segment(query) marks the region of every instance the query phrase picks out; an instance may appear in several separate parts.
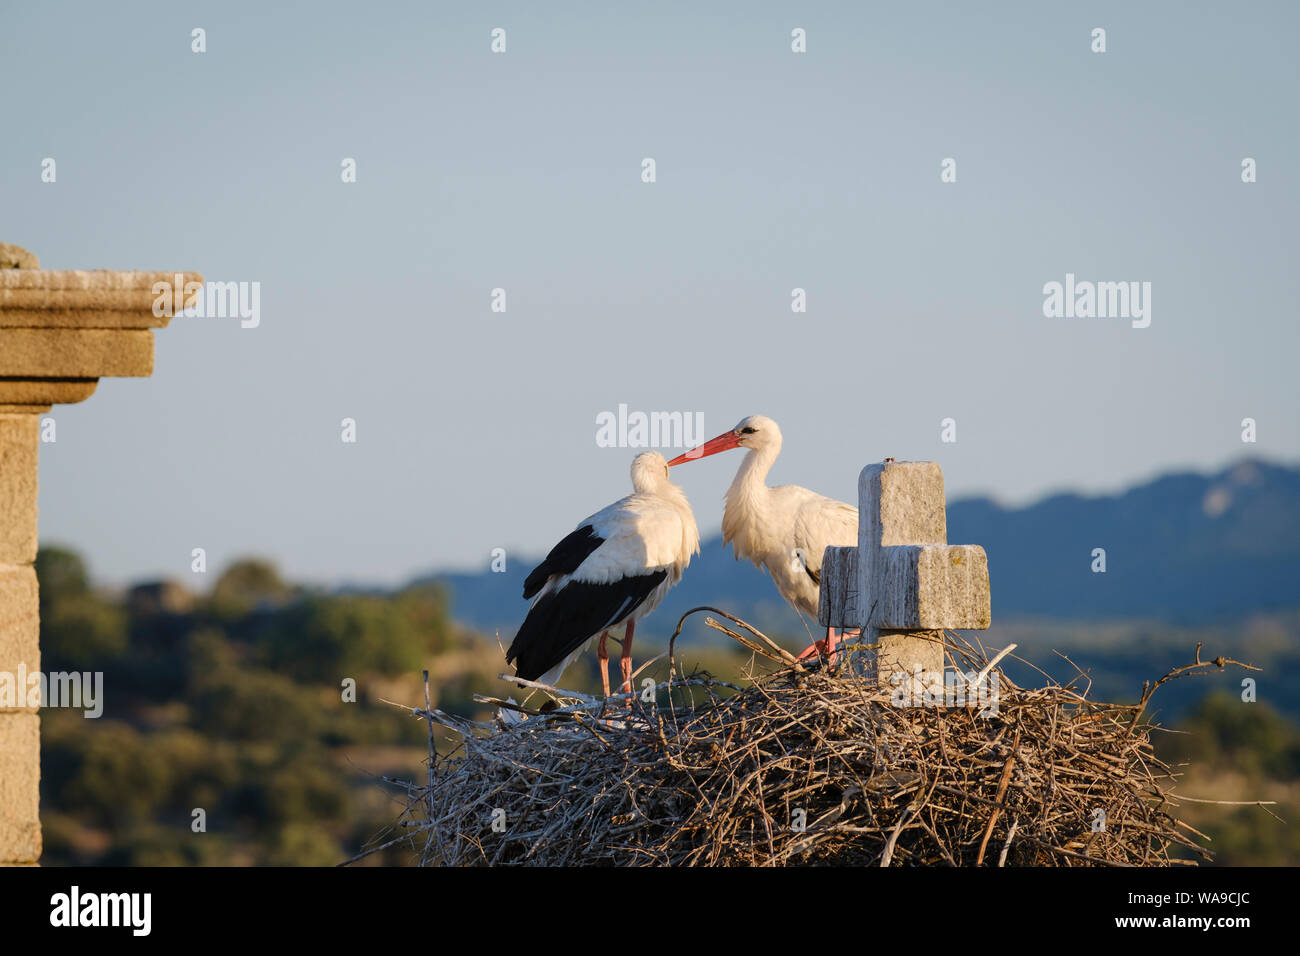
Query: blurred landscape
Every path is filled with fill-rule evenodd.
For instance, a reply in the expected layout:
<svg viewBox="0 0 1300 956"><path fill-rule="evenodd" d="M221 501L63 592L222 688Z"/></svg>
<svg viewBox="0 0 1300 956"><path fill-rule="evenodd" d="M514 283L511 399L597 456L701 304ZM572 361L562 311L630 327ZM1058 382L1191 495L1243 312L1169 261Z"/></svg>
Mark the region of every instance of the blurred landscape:
<svg viewBox="0 0 1300 956"><path fill-rule="evenodd" d="M165 865L332 865L389 839L404 796L396 780L420 779L427 754L427 726L396 705L423 704L421 670L428 667L434 706L465 715L488 716L474 693L509 695L503 653L526 609L519 589L536 556L509 556L503 572L429 574L394 592L322 591L285 582L271 562L252 557L191 581L147 581L121 592L104 591L74 550L49 545L39 554L42 670L104 672L104 713L97 721L65 708L42 710L42 813L46 864ZM1008 675L1025 684L1087 671L1095 698L1134 702L1145 683L1191 661L1199 642L1207 659L1221 654L1256 665L1257 703L1242 702L1242 671L1230 670L1176 681L1160 689L1154 701L1162 757L1189 765L1178 791L1204 800L1276 800L1275 815L1291 822L1300 812L1300 695L1285 678L1300 666L1300 469L1246 460L1215 475L1174 474L1111 497L1054 496L1023 509L1005 509L984 498L954 502L949 509L949 541L982 544L989 553L995 627L971 636L991 647L1019 644ZM658 652L684 610L713 604L744 617L795 649L807 643L807 626L778 599L768 579L711 537L679 586L637 634L637 664ZM1221 865L1300 864L1298 830L1256 806L1185 807L1182 817L1207 835ZM748 656L718 640L696 617L689 621L677 650L685 665L735 678L749 665ZM565 685L586 691L600 686L590 654L566 674ZM415 855L399 846L365 858L366 864L409 864ZM1093 573L1091 552L1106 548L1107 573ZM206 833L190 829L196 808L204 810ZM344 698L348 680L355 681L355 702ZM663 661L646 673L666 674Z"/></svg>

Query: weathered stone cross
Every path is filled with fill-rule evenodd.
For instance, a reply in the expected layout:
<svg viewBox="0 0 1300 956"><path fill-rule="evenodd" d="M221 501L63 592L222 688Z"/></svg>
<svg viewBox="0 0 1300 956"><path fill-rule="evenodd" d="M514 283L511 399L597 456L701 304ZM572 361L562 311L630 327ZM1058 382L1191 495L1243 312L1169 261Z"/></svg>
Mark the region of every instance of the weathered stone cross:
<svg viewBox="0 0 1300 956"><path fill-rule="evenodd" d="M897 686L906 679L913 697L943 688L944 651L941 641L943 628L986 629L990 624L990 593L986 552L978 545L947 545L945 495L941 469L936 462L887 462L864 467L859 480L859 546L826 548L821 575L819 621L824 627L861 628L864 642L879 646L871 660L874 676L884 684Z"/></svg>

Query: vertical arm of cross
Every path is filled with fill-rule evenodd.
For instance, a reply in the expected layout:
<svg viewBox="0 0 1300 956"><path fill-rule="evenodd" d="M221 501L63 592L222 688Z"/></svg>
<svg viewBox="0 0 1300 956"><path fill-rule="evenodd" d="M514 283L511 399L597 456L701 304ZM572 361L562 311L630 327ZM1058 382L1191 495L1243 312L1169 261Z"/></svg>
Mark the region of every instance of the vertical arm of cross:
<svg viewBox="0 0 1300 956"><path fill-rule="evenodd" d="M899 546L947 543L942 474L935 462L904 462L869 465L862 471L859 484L859 594L865 597L858 609L866 642L878 646L874 658L876 679L895 688L907 680L912 690L920 692L937 677L941 683L944 661L942 645L934 639L940 635L926 630L883 626L903 623L910 588L894 557Z"/></svg>
<svg viewBox="0 0 1300 956"><path fill-rule="evenodd" d="M989 626L989 599L987 557L979 546L951 546L946 543L946 516L943 476L936 462L888 462L865 467L859 483L860 514L856 609L866 643L878 646L873 659L875 677L886 685L909 692L908 697L914 701L943 687L944 661L942 634L944 628L985 628Z"/></svg>

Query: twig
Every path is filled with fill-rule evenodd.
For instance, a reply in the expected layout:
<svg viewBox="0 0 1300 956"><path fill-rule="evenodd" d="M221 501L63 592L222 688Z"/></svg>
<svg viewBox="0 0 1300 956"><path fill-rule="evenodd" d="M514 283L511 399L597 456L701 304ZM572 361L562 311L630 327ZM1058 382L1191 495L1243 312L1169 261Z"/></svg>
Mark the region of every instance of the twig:
<svg viewBox="0 0 1300 956"><path fill-rule="evenodd" d="M1020 728L1017 726L1007 759L1004 765L996 794L994 800L997 805L991 814L981 842L975 863L976 867L982 865L987 845L1002 810L1002 805L1015 763L1020 736Z"/></svg>
<svg viewBox="0 0 1300 956"><path fill-rule="evenodd" d="M1018 829L1019 823L1018 818L1013 820L998 859L998 867L1000 868L1005 866L1006 861L1010 847Z"/></svg>

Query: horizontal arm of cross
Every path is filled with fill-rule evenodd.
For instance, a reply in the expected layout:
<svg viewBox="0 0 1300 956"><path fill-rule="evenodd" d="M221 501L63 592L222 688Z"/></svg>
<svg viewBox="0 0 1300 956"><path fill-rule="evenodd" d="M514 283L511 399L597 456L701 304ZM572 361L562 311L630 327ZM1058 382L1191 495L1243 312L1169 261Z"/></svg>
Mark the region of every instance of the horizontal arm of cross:
<svg viewBox="0 0 1300 956"><path fill-rule="evenodd" d="M865 626L891 630L986 629L991 625L991 612L987 557L982 547L975 545L919 545L882 548L877 585L865 599L860 592L858 576L858 549L850 547L828 547L823 557L818 620L822 627L857 628Z"/></svg>

